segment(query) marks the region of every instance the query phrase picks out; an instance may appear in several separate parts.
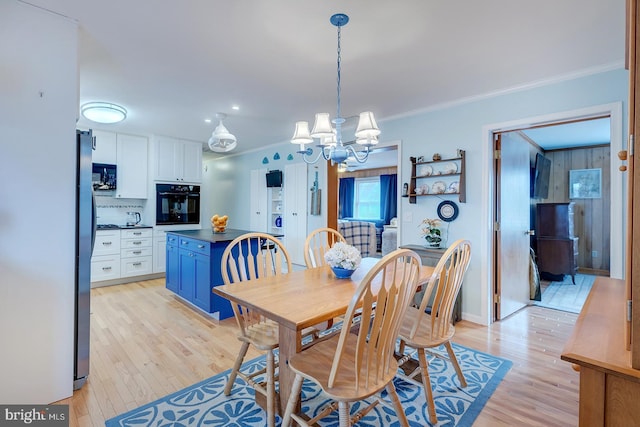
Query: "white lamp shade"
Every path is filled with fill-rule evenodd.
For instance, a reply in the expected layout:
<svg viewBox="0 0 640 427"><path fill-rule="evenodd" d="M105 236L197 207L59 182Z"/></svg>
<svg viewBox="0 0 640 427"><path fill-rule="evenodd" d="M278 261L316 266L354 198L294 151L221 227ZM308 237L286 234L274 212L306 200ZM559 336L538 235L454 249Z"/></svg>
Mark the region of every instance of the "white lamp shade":
<svg viewBox="0 0 640 427"><path fill-rule="evenodd" d="M94 122L108 124L116 123L124 120L127 115L127 111L125 108L115 104L104 102L89 102L81 106L81 113L85 118Z"/></svg>
<svg viewBox="0 0 640 427"><path fill-rule="evenodd" d="M327 113L317 113L315 117L315 121L314 126L311 132L311 137L316 138L330 137L334 135L334 131L330 119L330 115Z"/></svg>
<svg viewBox="0 0 640 427"><path fill-rule="evenodd" d="M356 143L360 144L361 145L366 145L370 146L378 144L378 138L375 136L371 136L373 137L361 138L356 139Z"/></svg>
<svg viewBox="0 0 640 427"><path fill-rule="evenodd" d="M375 120L374 116L372 112L361 112L360 115L358 125L356 130L355 135L357 139L365 139L369 138L376 137L381 133Z"/></svg>
<svg viewBox="0 0 640 427"><path fill-rule="evenodd" d="M337 140L335 132L332 133L332 134L328 136L324 136L320 138L320 142L319 145L322 146L327 146L329 147L334 146L337 144Z"/></svg>
<svg viewBox="0 0 640 427"><path fill-rule="evenodd" d="M313 142L313 138L310 135L308 121L300 121L296 123L294 134L291 140L291 143L296 144L305 144Z"/></svg>

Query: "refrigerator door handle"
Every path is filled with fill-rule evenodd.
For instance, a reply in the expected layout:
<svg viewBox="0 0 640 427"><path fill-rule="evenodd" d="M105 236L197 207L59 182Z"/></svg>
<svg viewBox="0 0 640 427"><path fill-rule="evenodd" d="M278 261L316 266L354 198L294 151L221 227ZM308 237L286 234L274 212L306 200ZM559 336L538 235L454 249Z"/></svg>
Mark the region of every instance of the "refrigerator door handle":
<svg viewBox="0 0 640 427"><path fill-rule="evenodd" d="M93 253L95 242L97 226L97 218L96 205L95 194L93 188L91 188L92 204L92 224L91 245L91 254Z"/></svg>

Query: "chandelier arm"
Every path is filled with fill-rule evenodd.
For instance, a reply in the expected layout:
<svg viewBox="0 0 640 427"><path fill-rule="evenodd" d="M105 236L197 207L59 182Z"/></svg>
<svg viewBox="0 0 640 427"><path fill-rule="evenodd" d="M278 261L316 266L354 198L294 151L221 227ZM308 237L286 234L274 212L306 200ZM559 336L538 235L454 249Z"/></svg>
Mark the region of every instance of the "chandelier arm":
<svg viewBox="0 0 640 427"><path fill-rule="evenodd" d="M325 150L324 147L320 146L319 145L320 151L316 157L312 160L312 158L310 154L310 149L309 149L302 151L298 151L299 154L302 154L302 159L308 164L313 164L317 163L320 159L322 156L325 160L329 160L329 158L327 154L325 154Z"/></svg>
<svg viewBox="0 0 640 427"><path fill-rule="evenodd" d="M345 147L347 151L351 153L351 154L355 159L357 161L360 163L365 163L368 158L368 156L370 152L370 148L366 146L366 149L362 155L358 154L359 152L354 149L351 145L349 145Z"/></svg>

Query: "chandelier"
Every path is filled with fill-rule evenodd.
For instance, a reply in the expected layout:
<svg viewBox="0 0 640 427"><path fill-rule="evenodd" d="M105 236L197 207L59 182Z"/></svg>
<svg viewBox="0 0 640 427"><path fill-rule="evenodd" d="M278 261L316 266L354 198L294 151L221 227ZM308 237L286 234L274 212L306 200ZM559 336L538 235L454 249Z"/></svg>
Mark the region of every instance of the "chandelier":
<svg viewBox="0 0 640 427"><path fill-rule="evenodd" d="M366 162L372 147L378 143L378 136L380 132L372 112L361 112L355 134L356 143L365 149L357 151L351 144L344 145L342 135L342 126L346 121L341 115L341 100L340 96L341 84L341 28L348 23L349 17L345 14L334 14L330 19L331 24L337 27L337 116L331 121L329 113L316 113L315 118L315 123L310 133L308 121L300 121L296 123L294 134L291 140L292 144L299 144L300 148L298 152L306 163L317 163L321 157L327 161L331 160L332 164L342 164L350 157L361 163ZM321 150L314 160L311 156L313 151L309 148L305 148L305 145L313 142L314 138L319 140L317 147Z"/></svg>

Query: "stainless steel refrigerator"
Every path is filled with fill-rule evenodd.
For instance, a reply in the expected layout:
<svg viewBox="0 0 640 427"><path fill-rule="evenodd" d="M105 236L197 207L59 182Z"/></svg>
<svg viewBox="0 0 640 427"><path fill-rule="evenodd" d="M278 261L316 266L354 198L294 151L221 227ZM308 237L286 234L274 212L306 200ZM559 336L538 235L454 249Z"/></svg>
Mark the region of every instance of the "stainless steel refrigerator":
<svg viewBox="0 0 640 427"><path fill-rule="evenodd" d="M93 140L91 131L84 131L76 130L77 156L76 199L76 226L75 239L76 243L75 258L75 307L74 380L74 390L81 388L86 381L89 371L90 341L90 303L91 259L95 238L96 219L92 183L92 160Z"/></svg>

